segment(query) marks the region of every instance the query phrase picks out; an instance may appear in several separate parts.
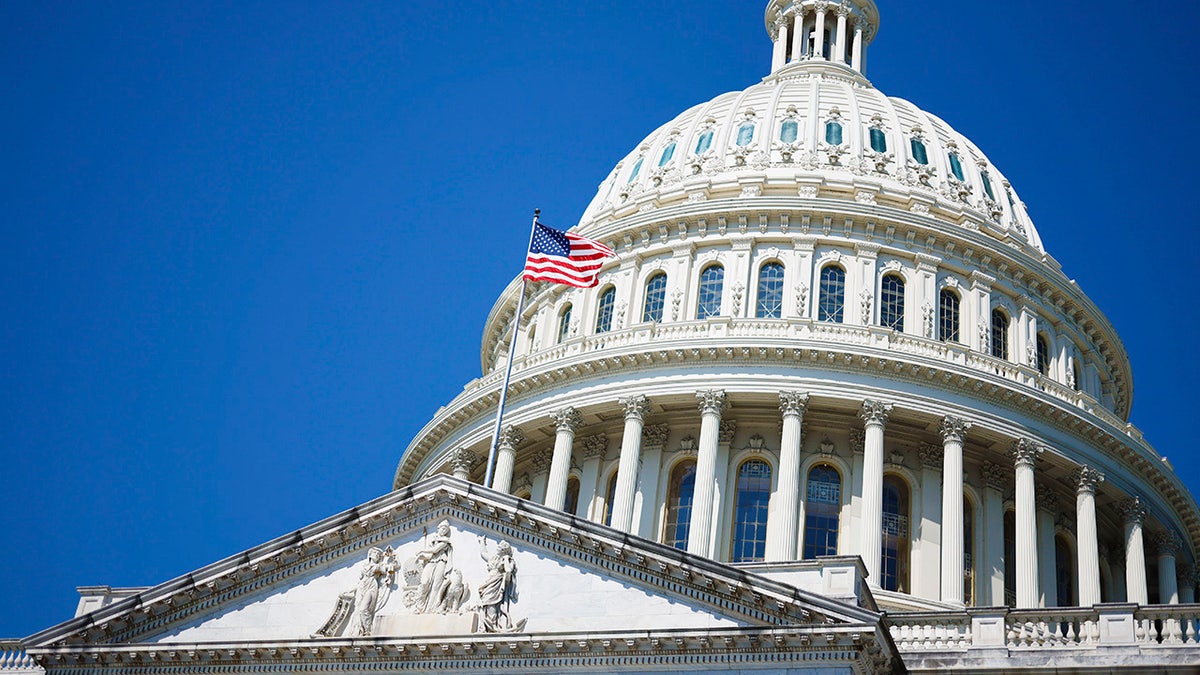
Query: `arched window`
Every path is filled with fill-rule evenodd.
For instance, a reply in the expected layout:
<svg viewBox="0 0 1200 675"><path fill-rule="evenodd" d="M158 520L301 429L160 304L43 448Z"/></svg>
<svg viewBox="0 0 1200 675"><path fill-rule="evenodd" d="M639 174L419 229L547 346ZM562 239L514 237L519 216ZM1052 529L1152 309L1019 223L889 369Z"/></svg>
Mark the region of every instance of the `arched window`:
<svg viewBox="0 0 1200 675"><path fill-rule="evenodd" d="M960 182L965 180L961 161L957 153L951 152L948 156L950 168L952 173Z"/></svg>
<svg viewBox="0 0 1200 675"><path fill-rule="evenodd" d="M609 287L602 292L599 300L595 328L595 333L599 334L611 331L615 300L615 287Z"/></svg>
<svg viewBox="0 0 1200 675"><path fill-rule="evenodd" d="M695 149L695 154L700 155L708 151L711 147L713 136L713 130L707 130L698 137Z"/></svg>
<svg viewBox="0 0 1200 675"><path fill-rule="evenodd" d="M784 267L778 262L769 262L760 267L757 298L756 317L761 318L782 318L784 279Z"/></svg>
<svg viewBox="0 0 1200 675"><path fill-rule="evenodd" d="M843 322L846 274L844 269L836 265L828 265L821 270L818 303L818 320L839 323Z"/></svg>
<svg viewBox="0 0 1200 675"><path fill-rule="evenodd" d="M1016 554L1015 531L1015 513L1011 510L1007 510L1004 515L1003 529L1004 547L1004 602L1007 607L1016 607Z"/></svg>
<svg viewBox="0 0 1200 675"><path fill-rule="evenodd" d="M885 327L900 331L904 329L904 298L905 282L898 274L886 274L881 281L880 306L880 324Z"/></svg>
<svg viewBox="0 0 1200 675"><path fill-rule="evenodd" d="M720 314L723 288L723 267L719 265L711 265L701 272L698 294L697 307L697 319L705 319Z"/></svg>
<svg viewBox="0 0 1200 675"><path fill-rule="evenodd" d="M939 294L939 310L938 339L947 342L960 342L960 300L958 294L949 289L943 289Z"/></svg>
<svg viewBox="0 0 1200 675"><path fill-rule="evenodd" d="M611 525L611 522L615 499L615 494L618 476L618 472L614 471L609 480L606 491L604 510L604 518L603 522L607 526Z"/></svg>
<svg viewBox="0 0 1200 675"><path fill-rule="evenodd" d="M566 513L573 514L577 513L581 484L578 478L571 476L568 480L565 497L564 510Z"/></svg>
<svg viewBox="0 0 1200 675"><path fill-rule="evenodd" d="M988 198L994 201L996 200L991 182L990 175L987 171L981 171L981 181L986 194Z"/></svg>
<svg viewBox="0 0 1200 675"><path fill-rule="evenodd" d="M639 157L636 162L633 168L627 183L633 183L636 179L639 173L644 161L644 157Z"/></svg>
<svg viewBox="0 0 1200 675"><path fill-rule="evenodd" d="M883 515L882 526L883 532L881 588L899 592L909 592L909 490L907 484L896 475L886 475L883 482Z"/></svg>
<svg viewBox="0 0 1200 675"><path fill-rule="evenodd" d="M665 294L667 283L667 275L661 272L652 275L646 283L643 317L643 322L662 322L665 303Z"/></svg>
<svg viewBox="0 0 1200 675"><path fill-rule="evenodd" d="M975 594L974 550L974 524L975 512L973 503L964 495L963 500L963 521L964 581L964 605L973 606Z"/></svg>
<svg viewBox="0 0 1200 675"><path fill-rule="evenodd" d="M1038 334L1036 337L1036 368L1041 374L1045 376L1049 374L1050 359L1048 341L1044 335Z"/></svg>
<svg viewBox="0 0 1200 675"><path fill-rule="evenodd" d="M841 500L841 476L834 467L826 464L819 464L812 467L808 474L805 507L804 533L802 559L812 559L818 556L837 555Z"/></svg>
<svg viewBox="0 0 1200 675"><path fill-rule="evenodd" d="M834 146L842 144L842 126L840 123L833 121L828 121L825 126L825 140L828 145Z"/></svg>
<svg viewBox="0 0 1200 675"><path fill-rule="evenodd" d="M798 135L799 126L797 121L793 119L788 119L783 122L781 126L780 141L788 144L796 142Z"/></svg>
<svg viewBox="0 0 1200 675"><path fill-rule="evenodd" d="M883 153L887 151L887 145L886 134L883 129L876 128L872 128L869 133L870 141L870 145L873 151L880 153Z"/></svg>
<svg viewBox="0 0 1200 675"><path fill-rule="evenodd" d="M1076 605L1075 588L1074 556L1070 546L1062 535L1055 535L1055 566L1056 584L1057 606L1064 607Z"/></svg>
<svg viewBox="0 0 1200 675"><path fill-rule="evenodd" d="M911 153L914 160L919 164L924 165L928 165L928 159L925 145L920 139L912 138L910 142Z"/></svg>
<svg viewBox="0 0 1200 675"><path fill-rule="evenodd" d="M694 492L696 469L696 461L688 460L677 464L671 472L667 495L666 514L663 539L663 544L682 550L687 549L692 504Z"/></svg>
<svg viewBox="0 0 1200 675"><path fill-rule="evenodd" d="M734 511L731 562L744 562L761 561L765 553L767 518L771 484L771 470L769 465L761 460L753 459L745 462L738 468Z"/></svg>
<svg viewBox="0 0 1200 675"><path fill-rule="evenodd" d="M755 128L754 122L745 122L739 126L736 138L736 145L739 147L744 147L750 144L753 139Z"/></svg>
<svg viewBox="0 0 1200 675"><path fill-rule="evenodd" d="M558 342L561 343L569 337L572 311L572 306L568 303L561 311L559 315L558 330Z"/></svg>
<svg viewBox="0 0 1200 675"><path fill-rule="evenodd" d="M990 352L992 356L1002 359L1008 359L1009 355L1008 346L1008 338L1009 320L1007 315L1000 309L993 309L991 316L991 321Z"/></svg>
<svg viewBox="0 0 1200 675"><path fill-rule="evenodd" d="M658 163L659 168L665 166L672 158L677 144L673 141L663 148L663 150Z"/></svg>

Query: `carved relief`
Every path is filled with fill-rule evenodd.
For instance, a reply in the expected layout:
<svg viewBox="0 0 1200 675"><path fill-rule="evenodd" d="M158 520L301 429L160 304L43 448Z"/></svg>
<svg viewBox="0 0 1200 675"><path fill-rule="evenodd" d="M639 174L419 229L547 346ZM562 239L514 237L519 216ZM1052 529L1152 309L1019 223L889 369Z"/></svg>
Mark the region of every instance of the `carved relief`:
<svg viewBox="0 0 1200 675"><path fill-rule="evenodd" d="M602 458L608 447L608 439L604 432L583 438L583 456L585 460Z"/></svg>
<svg viewBox="0 0 1200 675"><path fill-rule="evenodd" d="M729 445L732 441L737 429L737 422L734 420L724 420L719 424L718 435L718 442L722 445Z"/></svg>
<svg viewBox="0 0 1200 675"><path fill-rule="evenodd" d="M939 445L927 443L921 443L918 452L920 458L923 466L934 469L938 469L942 468L944 453L944 448Z"/></svg>
<svg viewBox="0 0 1200 675"><path fill-rule="evenodd" d="M665 444L669 431L668 425L664 424L657 424L644 426L642 434L642 448L656 448L661 449Z"/></svg>
<svg viewBox="0 0 1200 675"><path fill-rule="evenodd" d="M807 311L808 285L802 282L795 287L796 295L796 314L802 317L806 315Z"/></svg>
<svg viewBox="0 0 1200 675"><path fill-rule="evenodd" d="M489 633L517 633L524 629L527 619L523 619L513 622L510 615L511 604L518 599L516 580L517 569L510 544L502 539L498 544L494 553L488 553L485 537L479 536L480 554L487 564L487 575L478 588L478 602L471 607L479 613L479 625L476 632Z"/></svg>
<svg viewBox="0 0 1200 675"><path fill-rule="evenodd" d="M864 289L860 294L861 318L862 323L866 325L871 323L871 310L873 299L872 293L868 290Z"/></svg>
<svg viewBox="0 0 1200 675"><path fill-rule="evenodd" d="M312 637L371 636L375 616L386 604L395 586L395 574L398 568L394 550L390 546L385 549L371 547L360 573L359 582L355 587L339 595L333 611L323 626L313 633Z"/></svg>

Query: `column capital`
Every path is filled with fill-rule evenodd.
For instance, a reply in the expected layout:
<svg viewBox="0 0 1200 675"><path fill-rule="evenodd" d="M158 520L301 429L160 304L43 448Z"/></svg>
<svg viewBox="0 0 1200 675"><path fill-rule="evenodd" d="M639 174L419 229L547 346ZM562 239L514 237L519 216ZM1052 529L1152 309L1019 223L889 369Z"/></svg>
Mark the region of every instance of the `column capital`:
<svg viewBox="0 0 1200 675"><path fill-rule="evenodd" d="M1010 456L1018 467L1023 465L1034 466L1038 458L1044 451L1044 447L1029 438L1020 438L1015 441L1009 451Z"/></svg>
<svg viewBox="0 0 1200 675"><path fill-rule="evenodd" d="M519 428L510 425L503 428L500 433L497 442L497 449L504 449L515 450L516 446L524 441L525 437Z"/></svg>
<svg viewBox="0 0 1200 675"><path fill-rule="evenodd" d="M535 453L532 463L533 475L539 475L549 472L552 463L553 455L552 450L548 449L544 449Z"/></svg>
<svg viewBox="0 0 1200 675"><path fill-rule="evenodd" d="M568 406L551 412L551 417L555 423L557 431L575 432L582 423L582 415L576 408Z"/></svg>
<svg viewBox="0 0 1200 675"><path fill-rule="evenodd" d="M888 420L893 408L893 404L867 399L863 403L859 413L860 418L869 426L873 425L884 426Z"/></svg>
<svg viewBox="0 0 1200 675"><path fill-rule="evenodd" d="M1159 556L1168 556L1175 557L1181 548L1181 542L1176 538L1174 534L1168 531L1159 531L1154 534L1153 541L1156 551Z"/></svg>
<svg viewBox="0 0 1200 675"><path fill-rule="evenodd" d="M1002 492L1007 486L1009 473L1002 465L989 461L983 461L980 467L981 478L985 486Z"/></svg>
<svg viewBox="0 0 1200 675"><path fill-rule="evenodd" d="M790 391L788 392L780 392L779 396L781 413L785 416L792 415L802 416L806 410L809 399L809 395L805 393Z"/></svg>
<svg viewBox="0 0 1200 675"><path fill-rule="evenodd" d="M608 447L608 440L606 434L602 432L601 433L589 436L583 439L583 455L585 460L602 458Z"/></svg>
<svg viewBox="0 0 1200 675"><path fill-rule="evenodd" d="M827 10L828 6L828 2L824 0L818 0L814 5L815 11L823 15Z"/></svg>
<svg viewBox="0 0 1200 675"><path fill-rule="evenodd" d="M1143 524L1146 514L1144 506L1139 497L1136 496L1125 500L1118 505L1118 510L1122 517L1124 523L1140 526Z"/></svg>
<svg viewBox="0 0 1200 675"><path fill-rule="evenodd" d="M1095 469L1085 465L1081 465L1072 473L1071 478L1072 483L1076 486L1078 493L1086 493L1095 494L1098 485L1105 480L1104 474Z"/></svg>
<svg viewBox="0 0 1200 675"><path fill-rule="evenodd" d="M837 6L836 12L839 17L846 17L850 14L850 10L846 5L842 4Z"/></svg>
<svg viewBox="0 0 1200 675"><path fill-rule="evenodd" d="M1195 588L1197 581L1197 576L1195 567L1191 564L1186 562L1181 562L1177 567L1177 574L1180 586L1184 588Z"/></svg>
<svg viewBox="0 0 1200 675"><path fill-rule="evenodd" d="M665 424L646 425L642 432L642 447L648 449L662 449L669 433L669 427Z"/></svg>
<svg viewBox="0 0 1200 675"><path fill-rule="evenodd" d="M939 432L944 442L956 441L960 443L964 441L967 432L973 425L971 422L954 416L945 416L941 421L939 428Z"/></svg>
<svg viewBox="0 0 1200 675"><path fill-rule="evenodd" d="M933 469L941 469L943 465L944 453L944 447L939 445L930 443L921 443L919 447L918 452L923 466Z"/></svg>
<svg viewBox="0 0 1200 675"><path fill-rule="evenodd" d="M479 459L478 455L464 447L459 447L450 453L449 463L454 473L469 473L474 466L478 463Z"/></svg>
<svg viewBox="0 0 1200 675"><path fill-rule="evenodd" d="M619 399L619 403L624 409L624 416L626 420L635 419L641 422L650 411L649 406L649 399L644 395L636 395Z"/></svg>
<svg viewBox="0 0 1200 675"><path fill-rule="evenodd" d="M718 435L718 444L727 446L731 443L736 432L737 426L736 420L722 420L719 426Z"/></svg>
<svg viewBox="0 0 1200 675"><path fill-rule="evenodd" d="M715 414L719 415L728 407L726 391L722 390L705 390L695 393L698 400L698 407L703 414Z"/></svg>
<svg viewBox="0 0 1200 675"><path fill-rule="evenodd" d="M1058 498L1050 489L1042 485L1035 486L1035 504L1039 510L1047 511L1053 513L1057 513L1058 503Z"/></svg>

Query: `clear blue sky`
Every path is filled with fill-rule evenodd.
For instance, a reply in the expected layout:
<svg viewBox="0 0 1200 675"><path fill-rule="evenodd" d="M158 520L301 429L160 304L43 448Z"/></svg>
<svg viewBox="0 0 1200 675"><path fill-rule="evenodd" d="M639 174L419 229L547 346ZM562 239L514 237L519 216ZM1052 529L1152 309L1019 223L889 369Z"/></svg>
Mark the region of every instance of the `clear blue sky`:
<svg viewBox="0 0 1200 675"><path fill-rule="evenodd" d="M532 208L541 207L547 224L572 226L613 164L651 130L693 104L749 85L768 73L771 49L761 21L765 0L610 3L519 0L313 3L73 2L10 0L0 4L0 310L0 451L4 455L0 499L0 636L24 636L72 615L77 584L153 585L384 493L400 453L433 412L479 373L478 342L486 312L519 267ZM883 21L867 73L883 92L911 100L971 137L1015 183L1052 254L1113 321L1134 361L1135 422L1197 493L1200 489L1195 427L1197 312L1191 307L1200 229L1194 205L1198 11L1194 2L1140 12L1117 0L1001 3L940 0L879 0Z"/></svg>

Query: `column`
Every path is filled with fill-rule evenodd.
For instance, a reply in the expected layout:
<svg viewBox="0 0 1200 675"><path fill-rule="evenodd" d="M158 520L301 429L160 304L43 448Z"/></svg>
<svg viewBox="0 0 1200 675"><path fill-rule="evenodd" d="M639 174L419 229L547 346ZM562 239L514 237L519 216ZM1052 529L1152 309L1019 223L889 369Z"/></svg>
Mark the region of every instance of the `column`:
<svg viewBox="0 0 1200 675"><path fill-rule="evenodd" d="M1104 475L1096 470L1086 466L1081 466L1075 472L1072 477L1077 489L1076 512L1076 539L1079 606L1090 607L1101 602L1099 549L1095 502L1095 495L1098 484L1104 480ZM1065 603L1070 599L1060 599Z"/></svg>
<svg viewBox="0 0 1200 675"><path fill-rule="evenodd" d="M550 415L556 426L556 433L544 505L561 511L564 507L575 433L582 422L582 414L574 407L566 407L555 411Z"/></svg>
<svg viewBox="0 0 1200 675"><path fill-rule="evenodd" d="M721 535L730 531L729 519L732 509L724 507L726 500L731 498L732 489L728 484L730 448L737 428L737 421L730 419L721 421L718 427L718 438L715 481L710 538L707 557L715 560L725 558L725 553L721 550L730 544L729 537Z"/></svg>
<svg viewBox="0 0 1200 675"><path fill-rule="evenodd" d="M941 599L942 577L941 559L945 525L943 514L943 478L944 450L941 444L922 443L918 451L922 466L920 481L921 503L917 523L919 539L913 551L911 573L913 595L935 601Z"/></svg>
<svg viewBox="0 0 1200 675"><path fill-rule="evenodd" d="M1038 582L1040 593L1039 602L1042 607L1059 607L1060 600L1057 596L1056 557L1055 535L1056 531L1056 514L1058 510L1057 498L1046 486L1036 486L1035 491L1035 501L1037 508L1038 564ZM1069 603L1070 598L1061 600Z"/></svg>
<svg viewBox="0 0 1200 675"><path fill-rule="evenodd" d="M1038 580L1038 554L1034 476L1034 465L1043 448L1030 439L1022 438L1015 442L1010 451L1015 467L1015 536L1016 561L1011 561L1016 567L1016 607L1021 608L1033 608L1038 606L1039 599Z"/></svg>
<svg viewBox="0 0 1200 675"><path fill-rule="evenodd" d="M1157 533L1154 539L1157 553L1158 573L1159 604L1179 604L1180 600L1178 589L1176 566L1176 557L1180 547L1180 543L1171 532L1164 531Z"/></svg>
<svg viewBox="0 0 1200 675"><path fill-rule="evenodd" d="M768 521L768 546L765 556L766 561L782 561L799 559L797 548L798 536L798 508L801 479L800 472L801 434L802 418L809 399L808 395L798 392L780 392L779 397L783 422L781 440L779 470L775 500L774 518Z"/></svg>
<svg viewBox="0 0 1200 675"><path fill-rule="evenodd" d="M553 454L550 449L542 449L535 454L531 464L531 483L530 500L545 505L548 485L548 478L551 467Z"/></svg>
<svg viewBox="0 0 1200 675"><path fill-rule="evenodd" d="M845 64L847 31L847 19L849 11L845 5L839 5L836 10L837 16L836 41L834 47L834 59L841 64Z"/></svg>
<svg viewBox="0 0 1200 675"><path fill-rule="evenodd" d="M785 65L788 37L788 24L785 16L775 22L775 36L771 70L773 72Z"/></svg>
<svg viewBox="0 0 1200 675"><path fill-rule="evenodd" d="M689 526L688 554L708 555L712 524L715 486L718 434L722 412L727 406L726 393L720 389L696 392L702 417L697 460L697 468Z"/></svg>
<svg viewBox="0 0 1200 675"><path fill-rule="evenodd" d="M825 58L824 45L824 35L826 12L826 2L818 2L816 5L816 25L814 31L814 38L813 53L816 58Z"/></svg>
<svg viewBox="0 0 1200 675"><path fill-rule="evenodd" d="M579 518L584 519L592 518L594 513L594 506L602 490L598 485L601 462L608 449L608 440L606 434L600 433L582 439L584 461L581 469L580 494L575 515ZM595 519L599 521L600 515L596 514Z"/></svg>
<svg viewBox="0 0 1200 675"><path fill-rule="evenodd" d="M611 526L624 532L631 532L634 496L640 456L641 437L645 415L649 412L649 402L646 396L638 395L620 399L620 403L624 409L625 423L621 447Z"/></svg>
<svg viewBox="0 0 1200 675"><path fill-rule="evenodd" d="M1142 529L1146 510L1137 496L1123 502L1119 507L1124 523L1126 598L1127 602L1148 605L1148 595L1143 535Z"/></svg>
<svg viewBox="0 0 1200 675"><path fill-rule="evenodd" d="M470 471L479 459L474 453L463 447L461 447L452 452L450 459L450 463L453 477L466 481L469 480Z"/></svg>
<svg viewBox="0 0 1200 675"><path fill-rule="evenodd" d="M854 33L854 39L852 51L852 68L862 74L863 68L863 62L862 58L863 52L863 29L860 21L856 19Z"/></svg>
<svg viewBox="0 0 1200 675"><path fill-rule="evenodd" d="M631 531L645 538L657 540L657 533L655 529L655 520L660 502L657 491L658 490L663 451L669 431L669 426L665 424L647 425L642 431L642 460L638 475L635 500L635 515Z"/></svg>
<svg viewBox="0 0 1200 675"><path fill-rule="evenodd" d="M511 487L515 462L516 446L524 441L524 434L517 428L511 425L502 429L497 440L497 455L492 484L492 489L503 493L508 493Z"/></svg>
<svg viewBox="0 0 1200 675"><path fill-rule="evenodd" d="M981 466L981 476L984 487L983 498L983 509L984 563L981 570L985 592L979 605L1005 606L1004 513L1003 497L1008 474L1004 467L989 461L984 461Z"/></svg>
<svg viewBox="0 0 1200 675"><path fill-rule="evenodd" d="M792 29L792 40L791 61L799 61L804 53L805 41L804 23L805 17L805 13L802 8L796 8L794 23Z"/></svg>
<svg viewBox="0 0 1200 675"><path fill-rule="evenodd" d="M879 401L865 400L859 414L865 425L864 443L863 492L861 522L860 553L867 569L868 582L878 588L881 579L882 527L883 440L883 431L893 406ZM823 19L823 11L819 16Z"/></svg>
<svg viewBox="0 0 1200 675"><path fill-rule="evenodd" d="M943 440L941 558L941 602L963 605L964 600L964 554L963 491L963 445L966 433L972 427L971 423L956 417L943 417L939 431Z"/></svg>

